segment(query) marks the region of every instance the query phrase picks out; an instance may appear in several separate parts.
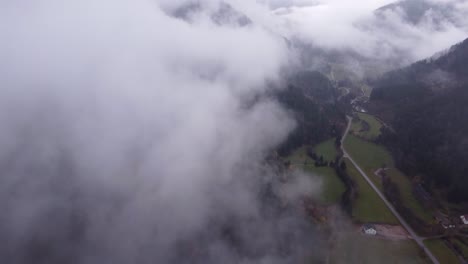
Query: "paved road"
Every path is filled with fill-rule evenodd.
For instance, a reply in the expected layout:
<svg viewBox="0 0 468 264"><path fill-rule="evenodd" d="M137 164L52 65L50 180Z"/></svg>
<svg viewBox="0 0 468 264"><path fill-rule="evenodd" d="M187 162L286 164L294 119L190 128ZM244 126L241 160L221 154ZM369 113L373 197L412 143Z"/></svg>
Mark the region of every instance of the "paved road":
<svg viewBox="0 0 468 264"><path fill-rule="evenodd" d="M369 178L366 174L352 158L347 152L344 147L344 142L348 134L349 130L351 126L352 118L347 116L348 121L348 125L344 135L341 141L341 148L343 152L343 157L348 158L355 167L379 196L384 202L390 210L392 212L402 225L408 232L417 244L424 250L427 255L435 264L439 264L439 262L430 251L423 243L423 238L417 235L415 232L403 218L396 210L393 206L386 198L383 194Z"/></svg>

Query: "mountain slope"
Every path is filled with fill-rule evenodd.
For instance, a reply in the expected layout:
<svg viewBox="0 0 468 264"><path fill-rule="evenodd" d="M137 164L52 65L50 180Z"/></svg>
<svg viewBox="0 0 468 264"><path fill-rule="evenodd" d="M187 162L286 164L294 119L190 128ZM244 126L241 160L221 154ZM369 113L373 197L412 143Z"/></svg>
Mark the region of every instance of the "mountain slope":
<svg viewBox="0 0 468 264"><path fill-rule="evenodd" d="M382 7L376 10L375 14L379 16L388 11L397 12L402 15L403 19L407 22L415 25L426 22L430 20L435 25L440 27L443 23L448 22L454 24L458 24L456 14L457 12L456 7L454 2L437 2L425 0L403 0Z"/></svg>
<svg viewBox="0 0 468 264"><path fill-rule="evenodd" d="M170 14L175 17L183 20L189 22L204 13L216 24L221 25L225 25L236 26L241 27L251 25L252 23L251 19L244 14L240 12L233 7L229 4L222 1L209 8L205 7L199 2L190 2L190 1L183 5L170 12Z"/></svg>
<svg viewBox="0 0 468 264"><path fill-rule="evenodd" d="M304 72L300 72L290 79L288 87L275 95L283 106L291 111L297 122L297 127L280 149L280 154L285 155L294 149L303 145L313 145L325 140L342 134L346 125L344 103L338 100L339 95L338 91L326 76L316 71L308 71Z"/></svg>
<svg viewBox="0 0 468 264"><path fill-rule="evenodd" d="M374 84L375 88L372 93L370 107L372 111L378 114L386 121L391 123L396 132L395 135L387 130L381 140L393 150L399 166L408 173L414 175L421 175L427 184L446 190L449 199L455 202L468 201L468 178L465 174L468 170L468 118L468 58L468 39L440 55L417 63L406 68L388 73Z"/></svg>
<svg viewBox="0 0 468 264"><path fill-rule="evenodd" d="M413 100L434 96L436 96L441 93L446 93L454 88L468 84L468 68L465 66L468 61L468 39L456 45L455 45L448 50L428 59L417 62L408 67L387 73L381 78L373 83L374 89L371 100L382 100L386 103L399 104L411 104Z"/></svg>

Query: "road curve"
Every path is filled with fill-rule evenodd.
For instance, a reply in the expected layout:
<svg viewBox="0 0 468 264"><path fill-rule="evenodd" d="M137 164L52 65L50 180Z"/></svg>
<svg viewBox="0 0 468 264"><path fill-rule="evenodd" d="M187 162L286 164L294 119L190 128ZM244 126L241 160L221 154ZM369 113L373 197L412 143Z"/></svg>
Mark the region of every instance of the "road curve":
<svg viewBox="0 0 468 264"><path fill-rule="evenodd" d="M368 177L366 174L345 150L344 143L345 140L348 135L351 126L352 118L347 115L348 123L347 128L341 140L341 148L343 152L343 157L348 159L355 167L364 178L384 202L390 210L392 212L402 225L408 232L417 244L423 249L427 256L431 259L434 264L439 264L439 262L426 246L424 245L422 237L418 236L415 232L403 218L396 210L393 206L386 198L383 194L377 187Z"/></svg>

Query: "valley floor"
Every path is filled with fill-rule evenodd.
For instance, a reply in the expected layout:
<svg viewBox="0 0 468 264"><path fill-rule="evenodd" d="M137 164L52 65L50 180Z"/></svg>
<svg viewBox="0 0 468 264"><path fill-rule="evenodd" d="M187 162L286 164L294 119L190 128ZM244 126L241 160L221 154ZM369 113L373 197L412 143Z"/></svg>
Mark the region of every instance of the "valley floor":
<svg viewBox="0 0 468 264"><path fill-rule="evenodd" d="M304 146L300 148L287 158L291 169L299 169L321 179L323 186L320 196L316 202L318 206L332 209L343 202L344 197L348 191L348 187L338 175L335 162L337 157L343 162L348 176L352 181L355 194L351 204L350 222L345 220L347 228L343 228L343 224L337 224L341 218L331 217L325 213L321 217L334 231L330 242L332 251L327 263L350 263L358 258L360 263L460 263L463 256L454 252L453 247L448 246L445 234L436 232L431 235L424 236L419 228L414 229L414 221L407 222L406 217L402 216L386 196L382 177L389 177L399 191L399 196L404 207L425 226L440 227L433 217L434 212L423 207L413 192L414 183L409 178L396 168L391 154L381 145L374 143L380 132L380 128L385 125L369 114L357 113L354 118L349 120L348 130L342 140L341 149L336 144L334 139L327 140L315 146ZM457 245L461 252L468 252L468 245L463 240L454 240L452 244ZM369 225L376 229L378 235L365 235L362 228Z"/></svg>

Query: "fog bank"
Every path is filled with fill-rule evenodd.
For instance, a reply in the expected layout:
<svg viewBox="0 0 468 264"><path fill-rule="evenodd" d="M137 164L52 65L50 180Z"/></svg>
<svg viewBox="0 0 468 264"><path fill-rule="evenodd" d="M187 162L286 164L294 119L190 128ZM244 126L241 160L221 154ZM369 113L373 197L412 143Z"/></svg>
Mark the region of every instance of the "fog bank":
<svg viewBox="0 0 468 264"><path fill-rule="evenodd" d="M304 190L287 186L287 196L281 190L281 170L264 160L294 127L295 122L275 101L263 95L288 63L289 57L284 40L256 24L240 25L233 20L213 21L213 14L219 11L219 1L206 1L185 21L172 12L187 1L106 0L100 1L26 1L0 2L0 33L2 37L0 48L0 195L0 263L195 263L296 263L314 250L313 231L298 210L283 206L297 203ZM264 8L252 3L252 10Z"/></svg>

